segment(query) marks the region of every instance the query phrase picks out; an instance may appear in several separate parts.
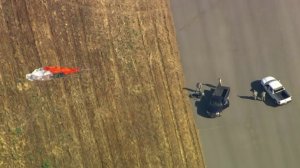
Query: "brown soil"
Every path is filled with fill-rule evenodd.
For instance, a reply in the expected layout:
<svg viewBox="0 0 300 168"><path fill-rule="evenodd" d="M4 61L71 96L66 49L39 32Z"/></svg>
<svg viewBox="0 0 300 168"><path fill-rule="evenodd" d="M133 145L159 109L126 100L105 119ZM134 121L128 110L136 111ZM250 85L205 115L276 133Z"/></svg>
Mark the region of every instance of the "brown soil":
<svg viewBox="0 0 300 168"><path fill-rule="evenodd" d="M113 167L180 167L204 167L200 146L189 102L183 92L183 76L176 44L176 39L169 7L169 1L159 0L49 0L1 0L0 9L0 149L0 167ZM80 67L86 70L79 74L55 80L42 82L30 82L25 79L25 75L35 69L47 65L57 65L73 67Z"/></svg>

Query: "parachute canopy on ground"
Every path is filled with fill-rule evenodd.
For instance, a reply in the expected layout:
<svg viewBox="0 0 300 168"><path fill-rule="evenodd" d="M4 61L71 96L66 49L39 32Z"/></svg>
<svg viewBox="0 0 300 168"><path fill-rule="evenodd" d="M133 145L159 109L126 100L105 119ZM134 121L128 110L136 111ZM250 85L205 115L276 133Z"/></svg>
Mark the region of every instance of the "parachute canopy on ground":
<svg viewBox="0 0 300 168"><path fill-rule="evenodd" d="M40 68L36 69L31 73L30 74L26 74L26 79L30 80L31 81L41 81L50 80L56 78L60 78L70 74L76 73L80 72L80 69L76 67L76 68L63 67L57 66L47 66Z"/></svg>

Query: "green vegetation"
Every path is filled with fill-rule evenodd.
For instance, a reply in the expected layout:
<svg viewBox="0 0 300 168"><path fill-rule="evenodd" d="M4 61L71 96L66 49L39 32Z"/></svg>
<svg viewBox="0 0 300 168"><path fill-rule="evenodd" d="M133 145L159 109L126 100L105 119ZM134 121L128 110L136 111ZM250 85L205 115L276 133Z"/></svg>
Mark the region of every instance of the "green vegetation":
<svg viewBox="0 0 300 168"><path fill-rule="evenodd" d="M19 127L18 126L15 130L16 135L21 135L22 133L22 129Z"/></svg>
<svg viewBox="0 0 300 168"><path fill-rule="evenodd" d="M44 160L41 167L44 168L51 168L52 167L50 161L48 160Z"/></svg>

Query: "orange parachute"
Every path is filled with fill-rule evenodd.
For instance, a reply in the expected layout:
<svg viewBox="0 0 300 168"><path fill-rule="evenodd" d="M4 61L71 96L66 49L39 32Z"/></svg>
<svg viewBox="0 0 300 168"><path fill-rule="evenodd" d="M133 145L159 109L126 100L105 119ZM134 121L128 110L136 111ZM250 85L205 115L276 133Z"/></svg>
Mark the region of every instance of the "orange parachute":
<svg viewBox="0 0 300 168"><path fill-rule="evenodd" d="M76 67L76 68L63 67L57 66L47 66L40 68L36 69L31 73L30 74L26 74L26 79L30 80L31 81L40 80L38 81L50 80L55 78L59 78L64 77L67 75L80 72L80 68Z"/></svg>
<svg viewBox="0 0 300 168"><path fill-rule="evenodd" d="M49 71L54 74L62 73L66 75L78 72L81 70L78 68L69 68L65 67L53 66L47 66L42 68L45 69L43 70Z"/></svg>

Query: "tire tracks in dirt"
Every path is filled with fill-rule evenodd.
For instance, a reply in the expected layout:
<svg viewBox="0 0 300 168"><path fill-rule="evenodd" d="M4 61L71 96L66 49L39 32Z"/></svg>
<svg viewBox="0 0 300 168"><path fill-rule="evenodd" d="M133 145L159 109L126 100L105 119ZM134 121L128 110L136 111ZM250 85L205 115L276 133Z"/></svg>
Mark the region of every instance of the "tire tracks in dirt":
<svg viewBox="0 0 300 168"><path fill-rule="evenodd" d="M143 17L141 13L139 12L138 11L136 15L139 29L139 31L142 35L141 34L142 45L144 52L145 55L150 56L151 54L147 49L145 43L145 38L144 40L145 33L145 29L144 31L142 25L141 21L141 17ZM155 91L151 91L149 95L150 97L149 99L147 96L147 102L151 102L152 101L156 102L156 104L159 104L157 97ZM148 62L146 64L147 72L151 74L151 69ZM150 113L151 123L155 123L155 116ZM162 148L158 138L155 138L157 146L159 146L159 148ZM163 162L163 160L167 160L165 158L162 160L160 157L160 161L162 165L164 165ZM158 131L159 129L159 127L154 125L154 126ZM152 75L151 78L154 83L153 77ZM155 111L155 109L151 110L148 111ZM163 134L165 134L165 131L163 131ZM144 16L147 17L147 16L148 15ZM150 103L149 106L151 106ZM161 122L160 122L161 124L163 123ZM148 58L147 61L149 60ZM143 85L145 85L144 83ZM161 105L157 105L159 106Z"/></svg>
<svg viewBox="0 0 300 168"><path fill-rule="evenodd" d="M61 40L55 37L60 37L60 32L56 32L56 27L60 25L59 20L58 20L53 16L48 13L50 12L43 11L45 16L47 17L46 20L50 31L51 39L51 43L53 43L53 47L55 52L55 57L52 56L51 58L56 58L54 62L52 61L55 65L60 65L56 63L67 65L65 60L64 57L68 55L66 54L60 50L60 46L58 46ZM56 107L57 102L54 104L59 96L63 100L65 100L65 111L61 114L62 113L56 113L55 116L59 115L59 118L63 121L70 121L66 119L61 115L67 114L68 118L72 118L72 108L72 98L70 102L69 100L72 95L68 93L68 87L72 87L72 85L69 85L69 80L66 79L66 81L58 81L56 82L52 81L50 82L55 85L51 85L56 87L57 89L60 88L62 96L60 96L60 94L56 92L54 92L58 94L54 94L51 96L52 104L53 102L52 107ZM59 126L59 135L56 136L62 135L65 133L64 129L68 128L68 124L70 125L71 123L71 128L76 128L75 127L76 122L73 117L72 122L62 122L62 126ZM57 162L64 165L64 164L61 160L59 157L55 159L55 162ZM63 21L67 19L63 16L61 17ZM68 153L70 153L70 149L66 149ZM78 158L75 159L83 160L84 159L76 157ZM62 31L66 32L67 30L66 29L62 30ZM32 9L34 14L35 13L34 9ZM63 36L61 39L64 40ZM52 24L54 23L59 23L57 24ZM74 129L75 133L76 135L76 133L75 129ZM50 8L52 7L50 4ZM76 144L76 140L75 138L75 142ZM72 157L71 155L68 156ZM78 163L82 163L82 160L81 162ZM63 11L62 14L63 15Z"/></svg>
<svg viewBox="0 0 300 168"><path fill-rule="evenodd" d="M152 101L156 102L157 106L157 110L153 110L153 112L157 112L160 114L159 119L159 125L164 125L164 123L162 116L161 105L158 98L158 91L154 90L151 93L151 98L148 99L149 102ZM150 57L147 59L147 63L146 65L151 76L151 78L154 84L156 82L154 73L152 70L152 58L153 60L152 54L148 51L146 45L145 40L142 36L142 41L145 53L148 53L146 54ZM171 149L170 149L169 145L168 139L168 137L165 141L164 138L161 137L157 138L156 137L156 142L162 151L163 149L163 148L162 144L167 144L168 151L168 155L172 155ZM168 164L163 162L173 162L172 159L172 157L162 156L160 156L164 158L165 159L160 159L162 165L165 166ZM142 33L144 31L141 25L141 21L140 21L142 16L138 12L137 16L139 21L139 26ZM165 126L163 126L162 130L162 134L166 137L166 133ZM151 115L152 121L155 122L155 115ZM160 129L159 126L156 126L158 130ZM161 143L162 142L163 142L165 143Z"/></svg>
<svg viewBox="0 0 300 168"><path fill-rule="evenodd" d="M164 116L164 118L171 118L172 124L176 129L175 130L175 134L176 138L173 139L173 141L175 140L179 148L180 152L171 152L174 153L180 153L181 157L185 158L185 156L183 154L183 146L182 142L178 142L178 139L180 139L180 136L177 131L178 131L178 127L177 123L175 119L174 112L174 107L171 98L170 91L171 93L170 87L169 89L170 84L169 84L168 80L167 80L163 82L164 91L165 90L167 90L169 93L165 93L166 95L169 108L169 110L163 110L166 111L171 111L171 113L167 113L167 114L162 113L162 116ZM160 37L160 35L158 33L158 29L156 24L156 21L152 19L153 26L157 38L155 40L156 46L158 49L160 58L159 59L159 60L161 63L159 67L161 70L160 72L162 76L162 78L167 79L165 65L164 67L165 62L163 58L163 53L158 37ZM177 162L181 159L177 158L173 164L175 165L179 165L179 167L186 167L186 161L185 159L184 163L175 163ZM174 150L177 148L174 146L171 148ZM165 119L163 120L167 121L169 120ZM173 128L169 128L168 130L172 129ZM174 156L175 158L178 156Z"/></svg>
<svg viewBox="0 0 300 168"><path fill-rule="evenodd" d="M28 45L22 41L24 40L28 43L31 43L28 38L33 37L33 33L31 28L30 30L30 22L28 14L26 7L27 6L23 3L13 2L12 0L11 4L6 4L11 6L7 8L4 9L9 9L10 7L11 11L15 14L8 16L10 17L5 17L5 14L3 15L6 20L8 31L7 31L11 37L14 37L13 33L20 34L14 38L10 38L10 43L13 51L11 54L14 56L19 56L14 58L14 60L15 62L13 65L17 66L15 67L8 68L16 71L17 74L18 70L24 69L27 70L27 66L23 66L21 61L19 62L15 61L16 60L18 60L23 57L23 60L27 60L26 59L25 55L29 54L23 49L22 45ZM17 101L26 108L31 109L29 103L25 97L25 94L20 93L15 97L19 97L20 98L15 98L15 101ZM25 32L24 28L29 28L29 32L31 35L27 36L21 32ZM27 127L25 126L33 120L26 120L26 122L22 122L21 127ZM33 122L31 125L30 123L30 128L35 132L34 135L36 135L37 129L36 130ZM19 74L20 75L15 77L15 79L19 79L16 81L24 81L20 79L19 78L19 76L23 76L24 75L19 73ZM40 62L39 57L32 62ZM10 86L17 86L17 82L12 82L14 83ZM36 137L31 140L39 139L39 137L35 136ZM15 25L8 25L8 23L12 23ZM19 9L21 10L13 10L13 8ZM22 118L20 115L20 113L18 114L19 118ZM34 48L31 52L35 52ZM15 55L18 51L19 55ZM11 19L15 20L13 21L9 20ZM17 48L13 47L17 45ZM8 81L12 81L9 78ZM31 111L33 110L25 110L27 111ZM26 112L22 114L26 115ZM24 26L24 25L28 25L29 26ZM25 117L25 118L29 118L30 117ZM27 131L26 128L25 131ZM8 12L10 11L5 11ZM13 26L15 27L10 27ZM19 120L21 119L16 119Z"/></svg>
<svg viewBox="0 0 300 168"><path fill-rule="evenodd" d="M120 69L117 64L116 61L117 54L115 50L116 47L114 46L113 39L112 29L114 29L110 26L112 25L111 18L108 11L107 6L107 4L102 4L104 8L105 13L105 17L108 22L107 23L109 24L105 25L105 26L109 33L108 34L109 40L109 44L111 48L110 50L112 57L112 59L110 59L112 72L113 75L115 80L115 84L119 88L115 88L112 91L113 87L110 87L110 92L109 90L110 95L111 105L115 110L114 111L114 116L115 116L113 122L112 122L114 126L116 131L116 135L117 145L120 150L121 148L121 154L117 152L119 150L115 149L114 148L113 155L115 160L114 161L116 167L121 167L127 165L125 161L126 155L124 152L124 148L122 144L120 143L124 137L120 137L120 134L126 135L126 131L123 130L125 129L120 126L124 124L117 118L122 115L121 111L117 109L120 109L122 109L122 105L119 106L119 108L118 107L118 103L116 100L119 96L112 93L118 93L121 95L124 89L124 88L121 87L124 86L120 78ZM122 158L117 157L115 156L121 155ZM114 146L112 143L109 145ZM125 133L120 133L123 132Z"/></svg>

